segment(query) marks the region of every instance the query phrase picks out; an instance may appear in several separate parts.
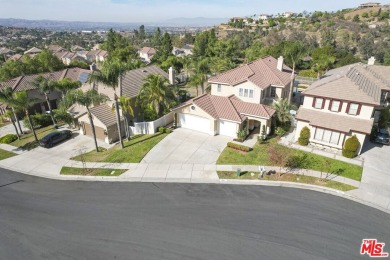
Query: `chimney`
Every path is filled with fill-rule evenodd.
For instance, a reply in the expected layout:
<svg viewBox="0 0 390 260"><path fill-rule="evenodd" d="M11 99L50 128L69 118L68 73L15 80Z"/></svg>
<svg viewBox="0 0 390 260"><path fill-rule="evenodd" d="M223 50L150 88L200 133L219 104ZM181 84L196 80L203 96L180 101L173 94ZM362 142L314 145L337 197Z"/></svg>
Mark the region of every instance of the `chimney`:
<svg viewBox="0 0 390 260"><path fill-rule="evenodd" d="M372 57L368 59L368 65L374 65L375 64L375 60L376 60L374 56L372 56Z"/></svg>
<svg viewBox="0 0 390 260"><path fill-rule="evenodd" d="M277 65L277 69L280 71L283 71L283 66L284 60L283 56L280 56L278 59Z"/></svg>
<svg viewBox="0 0 390 260"><path fill-rule="evenodd" d="M175 83L175 71L173 67L170 67L169 70L169 83L172 85L176 84Z"/></svg>

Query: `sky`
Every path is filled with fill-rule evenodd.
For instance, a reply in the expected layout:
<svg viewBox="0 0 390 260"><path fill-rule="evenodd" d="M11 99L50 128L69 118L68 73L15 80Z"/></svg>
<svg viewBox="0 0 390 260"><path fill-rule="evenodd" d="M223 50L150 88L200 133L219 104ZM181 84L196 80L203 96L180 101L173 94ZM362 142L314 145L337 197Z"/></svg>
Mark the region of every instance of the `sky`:
<svg viewBox="0 0 390 260"><path fill-rule="evenodd" d="M286 11L301 12L305 10L310 11L318 10L323 11L334 11L345 8L357 7L359 4L369 1L349 0L190 0L78 0L0 0L0 18L14 18L40 20L46 19L53 20L76 21L113 22L156 22L181 17L191 18L198 17L221 18L229 18L235 16L246 16L265 13L270 14L282 13Z"/></svg>

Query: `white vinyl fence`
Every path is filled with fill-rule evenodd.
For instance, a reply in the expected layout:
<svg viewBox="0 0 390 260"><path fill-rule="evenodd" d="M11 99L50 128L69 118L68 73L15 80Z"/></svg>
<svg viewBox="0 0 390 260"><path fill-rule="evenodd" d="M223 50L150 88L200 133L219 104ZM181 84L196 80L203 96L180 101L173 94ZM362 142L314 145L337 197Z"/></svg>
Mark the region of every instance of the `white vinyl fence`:
<svg viewBox="0 0 390 260"><path fill-rule="evenodd" d="M130 135L145 134L153 134L157 132L158 127L164 126L168 125L174 121L174 114L175 113L171 112L170 113L154 121L150 122L138 122L134 123L134 126L130 126Z"/></svg>

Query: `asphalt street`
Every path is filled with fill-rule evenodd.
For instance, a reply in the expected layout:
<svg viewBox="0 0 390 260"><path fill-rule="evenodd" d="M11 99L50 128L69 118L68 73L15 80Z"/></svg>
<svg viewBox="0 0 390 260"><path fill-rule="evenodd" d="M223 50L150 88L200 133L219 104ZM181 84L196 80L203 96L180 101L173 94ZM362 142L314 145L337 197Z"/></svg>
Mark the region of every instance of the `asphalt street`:
<svg viewBox="0 0 390 260"><path fill-rule="evenodd" d="M49 180L25 175L0 169L0 259L184 259L359 259L369 259L368 256L360 257L359 252L362 238L375 238L386 243L385 251L390 252L390 216L378 210L338 197L313 191L275 187L227 185L185 184L85 182Z"/></svg>

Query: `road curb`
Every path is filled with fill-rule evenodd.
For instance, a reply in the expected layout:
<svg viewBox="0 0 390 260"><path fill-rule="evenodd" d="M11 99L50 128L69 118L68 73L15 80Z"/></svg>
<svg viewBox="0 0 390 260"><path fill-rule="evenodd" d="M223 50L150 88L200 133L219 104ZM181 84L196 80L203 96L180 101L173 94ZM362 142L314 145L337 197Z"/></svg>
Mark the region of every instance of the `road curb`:
<svg viewBox="0 0 390 260"><path fill-rule="evenodd" d="M242 185L263 186L280 187L302 189L315 191L341 197L377 209L390 215L390 209L388 209L345 193L345 192L334 189L308 184L290 182L278 181L253 180L217 179L213 180L207 179L190 179L182 182L176 179L168 179L156 181L148 178L121 178L121 176L68 176L64 175L54 176L50 176L44 175L38 172L31 171L29 172L2 165L0 167L8 170L13 171L27 175L37 177L48 179L63 181L105 182L140 182L149 183L153 182L160 183L172 183L195 184L210 184L233 185Z"/></svg>

